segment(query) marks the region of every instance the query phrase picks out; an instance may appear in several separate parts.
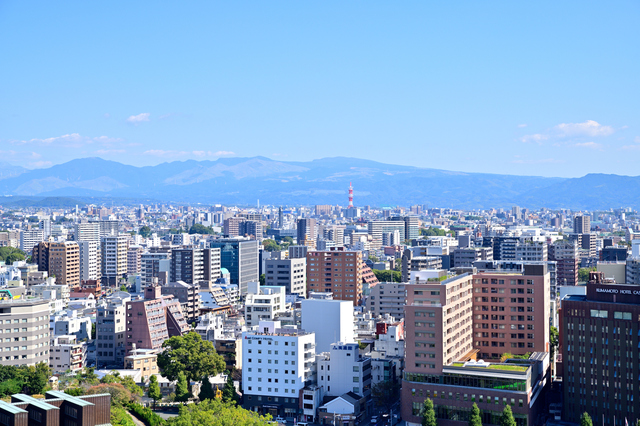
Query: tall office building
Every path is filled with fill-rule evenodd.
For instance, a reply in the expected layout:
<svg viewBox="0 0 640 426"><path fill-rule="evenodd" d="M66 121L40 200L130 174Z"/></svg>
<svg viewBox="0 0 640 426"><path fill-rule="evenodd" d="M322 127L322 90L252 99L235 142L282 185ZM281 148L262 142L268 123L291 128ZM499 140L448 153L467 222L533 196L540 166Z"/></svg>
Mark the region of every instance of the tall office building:
<svg viewBox="0 0 640 426"><path fill-rule="evenodd" d="M297 244L307 246L311 248L315 248L317 237L317 232L316 219L308 218L297 219Z"/></svg>
<svg viewBox="0 0 640 426"><path fill-rule="evenodd" d="M590 233L590 223L591 217L587 215L581 215L574 217L574 233L582 234Z"/></svg>
<svg viewBox="0 0 640 426"><path fill-rule="evenodd" d="M398 216L390 218L393 221L400 221L404 222L405 226L405 230L404 235L406 240L411 240L419 238L419 218L416 216Z"/></svg>
<svg viewBox="0 0 640 426"><path fill-rule="evenodd" d="M240 236L240 224L246 219L239 217L232 217L224 220L223 225L223 233L225 237L235 237Z"/></svg>
<svg viewBox="0 0 640 426"><path fill-rule="evenodd" d="M141 256L141 278L142 286L145 287L153 283L155 279L159 279L164 272L168 278L170 270L170 259L171 255L170 252L155 252L153 253L143 253Z"/></svg>
<svg viewBox="0 0 640 426"><path fill-rule="evenodd" d="M116 292L115 294L107 298L107 303L97 307L96 322L96 334L95 338L96 350L96 364L98 368L122 368L124 364L124 359L127 354L126 343L126 303L132 299L128 293L120 292Z"/></svg>
<svg viewBox="0 0 640 426"><path fill-rule="evenodd" d="M100 233L100 237L111 236L119 236L119 228L120 222L117 220L99 220Z"/></svg>
<svg viewBox="0 0 640 426"><path fill-rule="evenodd" d="M258 250L259 242L256 240L251 240L244 238L225 238L216 240L211 243L211 248L216 248L220 249L221 267L227 269L230 274L230 284L238 285L241 296L246 295L248 282L259 282L259 261Z"/></svg>
<svg viewBox="0 0 640 426"><path fill-rule="evenodd" d="M50 340L51 336L48 335L50 320L49 321L50 310L49 301L41 299L16 299L3 301L0 310L0 319L6 324L12 323L12 327L7 325L4 331L4 338L0 345L0 365L9 366L35 365L42 362L49 364Z"/></svg>
<svg viewBox="0 0 640 426"><path fill-rule="evenodd" d="M117 284L118 279L126 274L127 270L127 235L110 235L101 237L101 251L102 273L102 286L110 285L113 286Z"/></svg>
<svg viewBox="0 0 640 426"><path fill-rule="evenodd" d="M38 265L39 270L48 272L49 276L56 276L56 284L65 284L71 287L78 287L80 284L80 260L78 243L68 241L66 242L42 242L34 247L32 258Z"/></svg>
<svg viewBox="0 0 640 426"><path fill-rule="evenodd" d="M334 299L352 301L355 306L361 304L363 296L362 294L363 270L362 251L348 251L344 249L334 248L332 250L326 251L311 251L307 253L307 292L332 292Z"/></svg>
<svg viewBox="0 0 640 426"><path fill-rule="evenodd" d="M640 415L640 318L640 292L635 285L604 284L601 273L591 273L593 280L588 283L586 296L570 295L562 299L560 336L563 367L563 420L579 424L582 412L588 412L596 424L623 426L634 422Z"/></svg>
<svg viewBox="0 0 640 426"><path fill-rule="evenodd" d="M81 281L94 280L100 280L101 278L101 248L99 240L81 240L77 242L79 248L80 278Z"/></svg>
<svg viewBox="0 0 640 426"><path fill-rule="evenodd" d="M144 249L140 246L134 245L130 246L127 252L127 274L131 275L141 273L141 257Z"/></svg>
<svg viewBox="0 0 640 426"><path fill-rule="evenodd" d="M576 241L564 240L558 240L549 246L549 259L557 262L557 271L556 275L557 285L561 286L566 285L572 286L578 283L579 258L578 253L578 245Z"/></svg>

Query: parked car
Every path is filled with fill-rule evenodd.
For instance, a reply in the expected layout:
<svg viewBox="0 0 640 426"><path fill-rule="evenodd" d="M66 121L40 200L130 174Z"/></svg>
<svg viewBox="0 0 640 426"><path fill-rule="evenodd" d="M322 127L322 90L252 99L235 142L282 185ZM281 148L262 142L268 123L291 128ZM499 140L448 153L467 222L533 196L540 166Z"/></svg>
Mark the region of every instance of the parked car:
<svg viewBox="0 0 640 426"><path fill-rule="evenodd" d="M371 417L371 423L372 425L376 425L378 423L379 417L376 415L375 415Z"/></svg>

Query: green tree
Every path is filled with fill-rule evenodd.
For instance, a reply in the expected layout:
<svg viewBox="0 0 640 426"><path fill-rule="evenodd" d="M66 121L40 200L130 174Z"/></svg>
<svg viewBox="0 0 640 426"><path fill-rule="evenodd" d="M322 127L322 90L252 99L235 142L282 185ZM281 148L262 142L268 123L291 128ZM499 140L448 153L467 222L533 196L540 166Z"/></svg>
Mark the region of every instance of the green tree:
<svg viewBox="0 0 640 426"><path fill-rule="evenodd" d="M472 408L469 420L469 426L482 426L482 422L481 418L480 411L476 403L474 401Z"/></svg>
<svg viewBox="0 0 640 426"><path fill-rule="evenodd" d="M372 388L371 394L375 404L385 412L388 412L391 406L398 400L400 388L399 384L391 380L387 380L376 383Z"/></svg>
<svg viewBox="0 0 640 426"><path fill-rule="evenodd" d="M424 236L446 236L448 232L443 229L430 227L431 228L424 229L426 228L421 228L420 230L420 234Z"/></svg>
<svg viewBox="0 0 640 426"><path fill-rule="evenodd" d="M503 410L502 414L500 415L499 424L501 426L516 426L516 422L512 412L511 406L510 405L506 405Z"/></svg>
<svg viewBox="0 0 640 426"><path fill-rule="evenodd" d="M183 336L175 336L168 339L163 343L163 352L158 355L157 362L163 376L172 381L178 379L178 373L183 372L188 382L200 382L206 377L213 376L225 370L225 363L222 357L216 351L212 342L203 340L199 334L192 331Z"/></svg>
<svg viewBox="0 0 640 426"><path fill-rule="evenodd" d="M85 368L83 372L78 375L78 380L79 384L86 383L91 385L99 383L99 379L95 373L95 368L90 367L92 368Z"/></svg>
<svg viewBox="0 0 640 426"><path fill-rule="evenodd" d="M84 389L82 388L76 387L72 387L64 390L65 393L72 396L80 396L84 395Z"/></svg>
<svg viewBox="0 0 640 426"><path fill-rule="evenodd" d="M157 401L161 399L162 397L161 391L158 382L157 378L155 375L151 375L149 381L149 385L147 395L150 398L154 401L154 409L155 409Z"/></svg>
<svg viewBox="0 0 640 426"><path fill-rule="evenodd" d="M209 379L209 377L205 377L202 382L202 383L199 396L200 401L203 401L207 399L215 399L215 391Z"/></svg>
<svg viewBox="0 0 640 426"><path fill-rule="evenodd" d="M293 244L293 238L288 236L282 238L281 243L286 244L288 245Z"/></svg>
<svg viewBox="0 0 640 426"><path fill-rule="evenodd" d="M91 335L91 337L94 339L96 339L96 324L94 321L92 324Z"/></svg>
<svg viewBox="0 0 640 426"><path fill-rule="evenodd" d="M186 376L184 372L180 371L177 376L176 390L175 393L176 395L175 400L179 402L186 402L189 397L189 388Z"/></svg>
<svg viewBox="0 0 640 426"><path fill-rule="evenodd" d="M401 282L401 276L402 278L401 272L397 271L387 270L379 270L373 269L372 271L376 277L380 282Z"/></svg>
<svg viewBox="0 0 640 426"><path fill-rule="evenodd" d="M550 340L549 338L550 346L550 354L552 360L554 356L559 344L559 333L557 328L551 325L550 330Z"/></svg>
<svg viewBox="0 0 640 426"><path fill-rule="evenodd" d="M223 389L222 390L222 400L225 402L238 403L239 399L239 395L237 394L233 379L231 374L228 374L227 380Z"/></svg>
<svg viewBox="0 0 640 426"><path fill-rule="evenodd" d="M8 265L14 264L12 262L25 260L26 254L22 251L16 248L12 247L0 247L0 261L4 261Z"/></svg>
<svg viewBox="0 0 640 426"><path fill-rule="evenodd" d="M587 412L583 412L583 413L580 418L580 426L593 426L593 424L592 420L590 416Z"/></svg>
<svg viewBox="0 0 640 426"><path fill-rule="evenodd" d="M148 238L151 236L152 232L150 227L145 225L146 226L142 226L139 230L139 234L144 238Z"/></svg>
<svg viewBox="0 0 640 426"><path fill-rule="evenodd" d="M180 408L180 415L167 421L167 426L226 426L230 425L253 426L268 426L271 416L261 416L254 412L242 408L232 403L227 403L214 399L205 401L198 404L189 404Z"/></svg>
<svg viewBox="0 0 640 426"><path fill-rule="evenodd" d="M197 224L192 225L190 229L189 230L189 234L212 234L214 233L213 228L204 226L204 225L196 223Z"/></svg>
<svg viewBox="0 0 640 426"><path fill-rule="evenodd" d="M589 272L594 271L596 270L595 266L594 268L580 268L578 271L578 280L581 282L585 282L589 280Z"/></svg>
<svg viewBox="0 0 640 426"><path fill-rule="evenodd" d="M368 257L373 263L374 261L374 263L379 261L378 257L372 254L371 253Z"/></svg>
<svg viewBox="0 0 640 426"><path fill-rule="evenodd" d="M261 274L259 277L259 282L261 286L265 285L266 283L266 276L265 274Z"/></svg>
<svg viewBox="0 0 640 426"><path fill-rule="evenodd" d="M35 366L31 366L27 367L27 386L31 394L42 394L44 390L48 384L49 377L51 376L51 370L47 363L39 363Z"/></svg>
<svg viewBox="0 0 640 426"><path fill-rule="evenodd" d="M270 239L264 239L262 243L265 251L270 251L268 252L276 251L280 251L281 249L280 245L274 240Z"/></svg>
<svg viewBox="0 0 640 426"><path fill-rule="evenodd" d="M422 426L437 426L437 422L435 414L434 404L430 398L428 398L424 401L421 416L421 422Z"/></svg>

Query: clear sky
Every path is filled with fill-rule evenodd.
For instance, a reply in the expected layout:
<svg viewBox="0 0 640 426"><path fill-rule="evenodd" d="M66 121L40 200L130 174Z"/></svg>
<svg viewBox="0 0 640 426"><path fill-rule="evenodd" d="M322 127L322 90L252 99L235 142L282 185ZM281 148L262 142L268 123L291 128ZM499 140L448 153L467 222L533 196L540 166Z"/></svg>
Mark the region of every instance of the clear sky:
<svg viewBox="0 0 640 426"><path fill-rule="evenodd" d="M640 175L640 3L636 1L459 1L257 1L150 2L140 1L0 1L0 160L31 168L46 167L80 157L96 156L135 165L154 165L165 161L259 155L287 161L303 161L332 156L350 156L397 164L465 171L571 177L593 172Z"/></svg>

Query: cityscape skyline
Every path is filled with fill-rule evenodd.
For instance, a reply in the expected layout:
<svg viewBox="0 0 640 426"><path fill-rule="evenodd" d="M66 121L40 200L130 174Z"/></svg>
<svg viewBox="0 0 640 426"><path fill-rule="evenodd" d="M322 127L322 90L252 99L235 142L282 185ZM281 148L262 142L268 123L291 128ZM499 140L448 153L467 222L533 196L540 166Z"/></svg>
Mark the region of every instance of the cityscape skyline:
<svg viewBox="0 0 640 426"><path fill-rule="evenodd" d="M633 17L638 16L638 4L633 2L589 6L575 2L529 5L497 4L428 5L410 2L399 8L384 3L351 4L235 5L202 3L189 5L128 5L126 14L112 5L67 5L4 3L0 9L0 47L7 64L0 72L5 85L0 113L0 151L3 161L35 169L79 158L96 156L137 166L152 165L174 160L260 156L287 161L304 161L337 155L412 166L478 172L577 178L589 172L635 175L640 146L640 133L634 100L638 98L638 58L630 53L639 35Z"/></svg>

